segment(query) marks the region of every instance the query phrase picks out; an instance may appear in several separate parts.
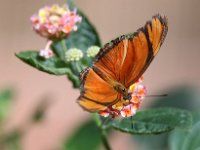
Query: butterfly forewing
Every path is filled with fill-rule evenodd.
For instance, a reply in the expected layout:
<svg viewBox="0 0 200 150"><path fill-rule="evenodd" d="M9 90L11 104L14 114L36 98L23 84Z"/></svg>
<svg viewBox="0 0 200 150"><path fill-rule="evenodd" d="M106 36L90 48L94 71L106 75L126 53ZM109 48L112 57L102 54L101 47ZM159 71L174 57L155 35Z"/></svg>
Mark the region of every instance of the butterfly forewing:
<svg viewBox="0 0 200 150"><path fill-rule="evenodd" d="M102 48L97 56L93 66L97 67L98 68L108 76L112 78L114 80L119 81L120 79L119 69L120 71L123 65L123 61L122 60L125 55L126 55L127 49L125 46L124 41L127 41L127 39L125 39L125 36L121 36L121 37L114 40L107 44L106 45L103 49Z"/></svg>
<svg viewBox="0 0 200 150"><path fill-rule="evenodd" d="M163 17L159 16L161 15L156 15L156 17L155 15L150 23L150 21L146 23L144 30L146 31L146 35L148 36L149 41L150 41L153 52L154 57L157 53L160 47L164 41L165 38L168 30L167 22L167 18L165 16Z"/></svg>
<svg viewBox="0 0 200 150"><path fill-rule="evenodd" d="M136 35L130 38L128 38L127 54L124 61L123 66L120 71L119 73L121 78L120 82L124 84L126 88L127 88L136 81L140 77L146 63L151 52L148 46L147 40L145 34L141 31L139 31Z"/></svg>

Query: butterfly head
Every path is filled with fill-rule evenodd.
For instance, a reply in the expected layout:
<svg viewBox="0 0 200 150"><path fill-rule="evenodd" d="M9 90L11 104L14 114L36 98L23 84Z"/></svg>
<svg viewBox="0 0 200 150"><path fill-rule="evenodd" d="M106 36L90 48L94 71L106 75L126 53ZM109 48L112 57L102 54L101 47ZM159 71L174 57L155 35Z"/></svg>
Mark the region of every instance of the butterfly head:
<svg viewBox="0 0 200 150"><path fill-rule="evenodd" d="M126 100L131 100L131 95L128 91L128 89L122 84L117 82L114 84L114 88L117 92L121 93L125 101Z"/></svg>
<svg viewBox="0 0 200 150"><path fill-rule="evenodd" d="M128 94L124 94L123 97L124 100L129 100L129 102L132 98L131 93L126 93Z"/></svg>

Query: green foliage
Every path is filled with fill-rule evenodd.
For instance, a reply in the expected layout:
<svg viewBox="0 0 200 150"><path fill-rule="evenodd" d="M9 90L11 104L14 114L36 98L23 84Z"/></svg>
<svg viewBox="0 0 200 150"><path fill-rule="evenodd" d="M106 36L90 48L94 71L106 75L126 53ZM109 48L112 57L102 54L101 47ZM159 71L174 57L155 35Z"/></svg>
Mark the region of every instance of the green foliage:
<svg viewBox="0 0 200 150"><path fill-rule="evenodd" d="M13 95L13 91L10 89L5 89L1 91L0 92L0 123L6 118L8 113L11 102Z"/></svg>
<svg viewBox="0 0 200 150"><path fill-rule="evenodd" d="M15 55L19 58L26 63L36 68L41 71L51 74L58 75L67 75L68 77L72 82L74 87L79 87L79 79L77 75L75 75L69 67L69 64L66 63L62 61L59 57L55 56L45 60L46 59L42 58L39 56L37 51L24 51L26 52L21 52Z"/></svg>
<svg viewBox="0 0 200 150"><path fill-rule="evenodd" d="M8 133L4 133L3 126L3 124L1 124L7 117L8 113L9 113L11 104L13 97L13 90L9 88L7 88L5 89L0 91L0 145L0 149L4 149L5 148L9 150L19 150L19 134L16 132Z"/></svg>
<svg viewBox="0 0 200 150"><path fill-rule="evenodd" d="M196 119L195 122L193 125L192 129L188 131L182 130L175 130L170 134L169 141L170 150L196 150L200 149L200 121L200 117L198 119L198 122ZM196 116L200 116L200 113L198 113L194 115Z"/></svg>
<svg viewBox="0 0 200 150"><path fill-rule="evenodd" d="M98 129L95 123L95 122L90 120L81 125L80 128L73 133L70 137L70 138L66 140L63 150L97 150L97 149L101 142L101 136L100 129Z"/></svg>
<svg viewBox="0 0 200 150"><path fill-rule="evenodd" d="M172 107L179 108L192 111L199 110L200 101L196 95L198 93L195 88L186 86L180 86L182 87L178 87L174 88L167 92L165 92L169 95L166 97L157 98L155 102L150 106L151 108L164 107ZM134 135L133 138L136 142L137 141L141 148L141 150L160 150L167 149L168 145L168 138L170 134L169 133L171 132L168 132L168 133L156 135L147 135L149 136L143 135ZM196 116L193 115L193 121L198 120L198 114L194 115Z"/></svg>
<svg viewBox="0 0 200 150"><path fill-rule="evenodd" d="M169 142L170 150L181 150L183 145L183 142L185 138L188 133L186 132L189 132L184 130L178 129L180 130L176 130L170 134L169 138Z"/></svg>
<svg viewBox="0 0 200 150"><path fill-rule="evenodd" d="M167 144L167 141L166 140L168 136L169 132L165 132L167 133L158 134L142 135L133 135L133 139L136 141L140 148L140 149L138 147L138 150L160 150L164 150Z"/></svg>
<svg viewBox="0 0 200 150"><path fill-rule="evenodd" d="M4 147L2 149L6 148L4 149L9 150L21 150L20 140L21 138L21 134L17 132L14 132L4 135L0 142L1 142L0 145L0 147Z"/></svg>
<svg viewBox="0 0 200 150"><path fill-rule="evenodd" d="M151 109L139 112L133 117L131 118L126 118L119 120L113 120L108 126L114 128L123 132L125 132L133 134L157 134L167 132L172 130L176 128L189 128L191 124L192 120L192 118L191 114L187 111L179 109L171 108L158 108L156 109Z"/></svg>
<svg viewBox="0 0 200 150"><path fill-rule="evenodd" d="M38 103L34 111L31 119L30 122L37 123L43 121L44 117L45 119L46 112L50 105L50 101L48 97L47 99L45 96L45 98L40 101L42 102L39 102L39 105Z"/></svg>
<svg viewBox="0 0 200 150"><path fill-rule="evenodd" d="M191 131L186 134L184 131L173 131L175 132L171 135L170 139L170 142L171 150L195 150L199 148L200 148L200 121L194 125Z"/></svg>
<svg viewBox="0 0 200 150"><path fill-rule="evenodd" d="M26 52L21 52L15 55L26 63L38 69L38 70L46 72L50 74L59 75L64 75L71 71L69 70L71 69L67 68L68 64L66 64L63 62L57 57L52 57L46 60L38 55L38 51L24 51Z"/></svg>

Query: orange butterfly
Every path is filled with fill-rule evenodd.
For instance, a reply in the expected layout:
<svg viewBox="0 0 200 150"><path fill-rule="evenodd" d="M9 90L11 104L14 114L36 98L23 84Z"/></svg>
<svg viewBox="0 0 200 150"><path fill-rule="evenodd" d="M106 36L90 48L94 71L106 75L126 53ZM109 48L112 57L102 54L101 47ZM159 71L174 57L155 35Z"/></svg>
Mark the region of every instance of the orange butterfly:
<svg viewBox="0 0 200 150"><path fill-rule="evenodd" d="M168 28L167 23L167 19L158 14L152 17L152 20L147 22L145 26L139 29L135 33L121 36L107 44L99 51L92 66L86 69L80 74L81 84L81 93L78 99L78 104L86 110L90 112L100 112L112 107L114 105L120 102L124 104L128 100L130 101L132 97L128 90L130 86L136 82L142 75L149 65L160 48L166 36Z"/></svg>

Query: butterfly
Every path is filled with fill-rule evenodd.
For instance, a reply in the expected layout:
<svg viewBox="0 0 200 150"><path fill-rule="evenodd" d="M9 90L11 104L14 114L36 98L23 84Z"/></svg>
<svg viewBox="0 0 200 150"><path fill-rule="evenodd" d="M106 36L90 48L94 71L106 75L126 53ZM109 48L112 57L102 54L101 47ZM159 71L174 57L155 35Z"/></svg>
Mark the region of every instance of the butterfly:
<svg viewBox="0 0 200 150"><path fill-rule="evenodd" d="M81 93L78 99L78 102L81 107L87 111L92 112L98 112L106 109L111 107L120 101L129 100L131 99L131 95L128 90L130 86L136 82L142 75L148 67L159 50L165 39L168 29L167 21L166 17L158 14L154 16L150 21L146 22L145 26L137 30L137 32L131 34L123 35L115 39L108 43L102 48L96 56L92 66L87 68L80 73L81 85Z"/></svg>

